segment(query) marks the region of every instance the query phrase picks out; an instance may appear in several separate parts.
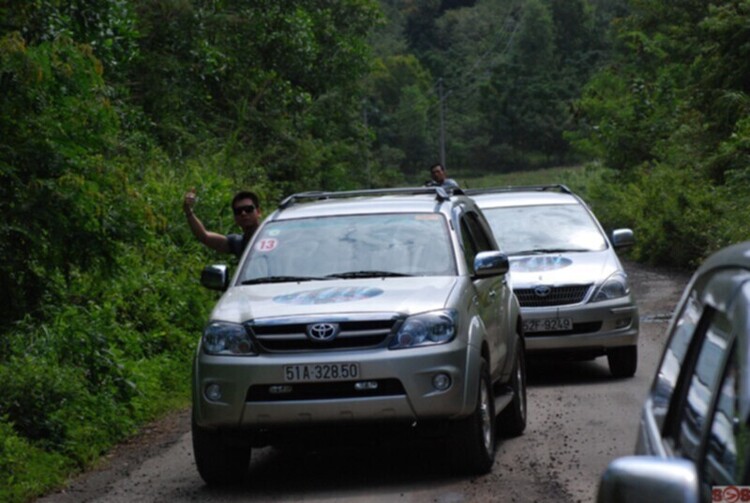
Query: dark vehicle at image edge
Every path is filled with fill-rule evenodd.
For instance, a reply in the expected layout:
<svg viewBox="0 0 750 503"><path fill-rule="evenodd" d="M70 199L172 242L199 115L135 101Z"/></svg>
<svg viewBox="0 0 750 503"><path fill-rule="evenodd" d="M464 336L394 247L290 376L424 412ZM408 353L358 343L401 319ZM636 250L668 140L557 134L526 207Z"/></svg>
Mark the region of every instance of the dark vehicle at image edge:
<svg viewBox="0 0 750 503"><path fill-rule="evenodd" d="M670 322L667 341L649 392L642 408L634 456L618 458L610 464L600 482L598 501L604 503L658 501L662 503L723 502L750 502L750 241L722 249L707 259L690 280Z"/></svg>
<svg viewBox="0 0 750 503"><path fill-rule="evenodd" d="M486 473L493 467L497 433L511 437L522 433L526 424L526 378L520 306L513 292L508 257L499 251L485 218L473 201L457 190L450 194L440 187L296 194L286 199L262 224L247 247L232 278L224 265L206 267L201 278L202 285L224 292L212 312L197 349L194 366L192 430L194 453L199 474L209 485L240 481L246 476L252 448L318 438L320 432L353 430L365 437L385 424L400 432L425 432L445 439L446 457L461 472Z"/></svg>

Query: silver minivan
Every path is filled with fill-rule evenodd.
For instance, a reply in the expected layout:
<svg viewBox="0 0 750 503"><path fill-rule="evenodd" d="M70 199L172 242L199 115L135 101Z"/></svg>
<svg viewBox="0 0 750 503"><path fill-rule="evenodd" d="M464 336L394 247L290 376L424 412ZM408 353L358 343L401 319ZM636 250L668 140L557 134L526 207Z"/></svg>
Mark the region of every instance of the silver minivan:
<svg viewBox="0 0 750 503"><path fill-rule="evenodd" d="M608 236L586 203L564 185L544 185L465 190L482 209L501 248L510 258L515 292L521 305L527 354L548 354L588 360L606 354L611 374L617 377L631 377L637 369L637 345L639 330L638 310L629 286L627 275L615 250L633 244L633 232L629 229L616 229Z"/></svg>
<svg viewBox="0 0 750 503"><path fill-rule="evenodd" d="M526 426L526 382L520 306L513 292L508 257L499 251L486 220L471 198L437 187L298 194L289 197L263 222L246 249L236 272L230 276L225 265L214 265L203 271L202 284L224 292L211 313L197 349L194 367L192 432L195 457L199 473L209 485L236 481L246 474L252 447L278 444L293 436L315 437L324 428L339 433L345 428L390 425L416 431L424 427L447 435L447 459L466 472L489 472L495 456L495 434L519 435Z"/></svg>

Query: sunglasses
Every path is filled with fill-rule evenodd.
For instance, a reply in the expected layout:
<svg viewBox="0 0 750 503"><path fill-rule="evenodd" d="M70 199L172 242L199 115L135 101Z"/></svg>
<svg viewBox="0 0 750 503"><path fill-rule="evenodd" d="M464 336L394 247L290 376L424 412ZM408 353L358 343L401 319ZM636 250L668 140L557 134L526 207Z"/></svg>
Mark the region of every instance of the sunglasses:
<svg viewBox="0 0 750 503"><path fill-rule="evenodd" d="M244 213L252 214L256 209L257 208L253 205L245 205L247 206L234 207L233 210L235 216L238 216Z"/></svg>

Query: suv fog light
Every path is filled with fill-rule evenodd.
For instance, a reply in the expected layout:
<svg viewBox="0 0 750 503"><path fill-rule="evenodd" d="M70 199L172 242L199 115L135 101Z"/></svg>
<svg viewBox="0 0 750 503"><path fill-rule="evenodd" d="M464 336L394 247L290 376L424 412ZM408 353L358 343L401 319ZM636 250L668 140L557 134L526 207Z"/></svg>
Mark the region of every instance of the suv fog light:
<svg viewBox="0 0 750 503"><path fill-rule="evenodd" d="M622 319L617 319L615 322L615 328L620 329L618 328L623 328L629 326L631 322L631 318L620 318Z"/></svg>
<svg viewBox="0 0 750 503"><path fill-rule="evenodd" d="M449 375L444 373L440 373L433 376L432 383L434 388L440 391L444 391L448 389L451 385L451 379Z"/></svg>
<svg viewBox="0 0 750 503"><path fill-rule="evenodd" d="M205 395L208 400L213 401L220 401L222 397L222 392L221 388L219 384L209 384L205 389Z"/></svg>
<svg viewBox="0 0 750 503"><path fill-rule="evenodd" d="M269 387L269 393L274 394L278 394L291 393L292 391L292 386L288 385L274 385Z"/></svg>
<svg viewBox="0 0 750 503"><path fill-rule="evenodd" d="M375 390L379 387L377 381L362 381L360 382L356 382L354 386L357 391Z"/></svg>

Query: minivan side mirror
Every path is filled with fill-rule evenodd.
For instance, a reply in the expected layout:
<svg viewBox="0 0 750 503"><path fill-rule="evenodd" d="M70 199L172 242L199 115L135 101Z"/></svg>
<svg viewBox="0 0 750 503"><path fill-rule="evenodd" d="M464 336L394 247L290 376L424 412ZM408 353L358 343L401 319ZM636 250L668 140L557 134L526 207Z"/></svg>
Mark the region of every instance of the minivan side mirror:
<svg viewBox="0 0 750 503"><path fill-rule="evenodd" d="M220 291L225 291L228 287L229 280L228 267L223 264L213 264L215 265L206 266L202 271L200 279L201 285L208 289Z"/></svg>
<svg viewBox="0 0 750 503"><path fill-rule="evenodd" d="M612 232L611 240L614 247L619 248L631 246L635 243L633 230L626 228L621 229L617 229Z"/></svg>
<svg viewBox="0 0 750 503"><path fill-rule="evenodd" d="M474 267L475 275L480 278L500 275L508 272L510 268L509 260L506 254L498 251L485 251L477 254L474 261Z"/></svg>
<svg viewBox="0 0 750 503"><path fill-rule="evenodd" d="M696 468L693 462L680 458L662 458L654 456L625 456L612 461L601 478L596 503L620 503L656 501L663 503L700 503L700 487Z"/></svg>

